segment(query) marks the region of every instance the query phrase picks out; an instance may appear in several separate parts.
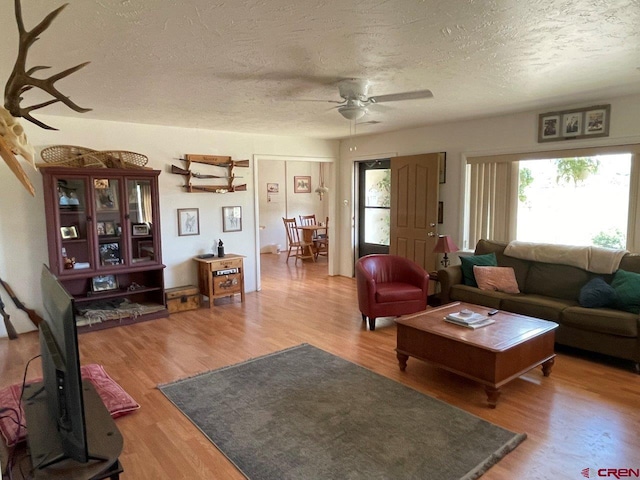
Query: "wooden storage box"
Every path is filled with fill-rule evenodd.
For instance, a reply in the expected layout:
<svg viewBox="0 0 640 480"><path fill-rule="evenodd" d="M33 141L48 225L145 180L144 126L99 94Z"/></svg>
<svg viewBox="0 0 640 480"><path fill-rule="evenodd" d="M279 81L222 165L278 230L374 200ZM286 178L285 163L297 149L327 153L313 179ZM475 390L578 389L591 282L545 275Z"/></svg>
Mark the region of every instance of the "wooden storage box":
<svg viewBox="0 0 640 480"><path fill-rule="evenodd" d="M198 287L191 285L186 286L176 287L165 290L165 297L167 308L170 314L185 311L199 309L201 305L201 298Z"/></svg>

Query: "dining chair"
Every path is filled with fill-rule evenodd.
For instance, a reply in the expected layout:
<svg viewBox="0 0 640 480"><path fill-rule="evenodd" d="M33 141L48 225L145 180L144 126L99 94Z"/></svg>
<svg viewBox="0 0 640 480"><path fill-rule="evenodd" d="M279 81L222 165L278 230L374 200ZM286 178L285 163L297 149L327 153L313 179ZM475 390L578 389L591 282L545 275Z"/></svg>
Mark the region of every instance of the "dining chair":
<svg viewBox="0 0 640 480"><path fill-rule="evenodd" d="M299 215L300 223L301 226L307 226L316 225L316 218L315 214L310 214L312 215Z"/></svg>
<svg viewBox="0 0 640 480"><path fill-rule="evenodd" d="M313 245L300 239L299 231L297 227L297 223L295 218L286 218L282 217L287 235L288 245L288 251L286 261L287 263L295 247L295 251L294 255L296 259L295 264L297 265L298 259L310 258L315 262L315 255L305 255L305 248L309 249Z"/></svg>
<svg viewBox="0 0 640 480"><path fill-rule="evenodd" d="M329 222L329 217L326 217L325 226L327 227L326 230L319 232L314 240L316 255L316 259L320 255L327 256L328 258L329 240L328 232Z"/></svg>

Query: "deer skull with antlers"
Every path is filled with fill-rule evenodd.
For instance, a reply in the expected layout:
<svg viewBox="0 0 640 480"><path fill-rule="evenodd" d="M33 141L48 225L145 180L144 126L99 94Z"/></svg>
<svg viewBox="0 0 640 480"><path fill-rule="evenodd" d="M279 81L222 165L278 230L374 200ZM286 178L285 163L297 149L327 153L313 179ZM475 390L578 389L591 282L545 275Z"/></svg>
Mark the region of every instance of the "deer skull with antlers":
<svg viewBox="0 0 640 480"><path fill-rule="evenodd" d="M19 34L19 48L16 62L5 87L4 98L4 108L0 107L0 154L14 173L29 192L34 196L34 188L15 156L19 154L33 163L33 149L28 143L24 130L16 118L21 117L45 129L56 129L36 119L30 113L34 111L60 101L75 111L82 113L92 110L80 107L59 91L55 86L55 82L72 74L91 62L86 62L70 68L44 79L33 77L34 72L50 68L46 66L34 66L27 70L26 59L29 48L50 25L53 21L68 4L63 5L47 15L36 27L29 31L25 29L22 17L22 10L20 0L15 0L15 13ZM22 107L23 94L35 87L51 95L53 99L27 107Z"/></svg>

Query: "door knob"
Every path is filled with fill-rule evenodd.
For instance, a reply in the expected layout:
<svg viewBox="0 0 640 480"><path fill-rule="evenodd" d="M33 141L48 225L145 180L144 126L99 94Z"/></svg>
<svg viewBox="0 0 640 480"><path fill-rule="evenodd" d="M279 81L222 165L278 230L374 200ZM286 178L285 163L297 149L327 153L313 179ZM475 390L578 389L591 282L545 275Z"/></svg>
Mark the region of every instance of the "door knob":
<svg viewBox="0 0 640 480"><path fill-rule="evenodd" d="M434 223L430 223L429 226L433 228L434 227L436 227L436 224Z"/></svg>
<svg viewBox="0 0 640 480"><path fill-rule="evenodd" d="M437 235L433 232L428 232L427 236L430 237L434 237Z"/></svg>

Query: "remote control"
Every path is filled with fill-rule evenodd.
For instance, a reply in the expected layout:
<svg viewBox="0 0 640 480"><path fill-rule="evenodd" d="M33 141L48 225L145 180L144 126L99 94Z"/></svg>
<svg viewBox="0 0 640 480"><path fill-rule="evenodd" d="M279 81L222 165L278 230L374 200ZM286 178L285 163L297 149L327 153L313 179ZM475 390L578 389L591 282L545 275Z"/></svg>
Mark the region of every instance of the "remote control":
<svg viewBox="0 0 640 480"><path fill-rule="evenodd" d="M489 311L486 313L490 316L497 314L500 311L496 309L493 309Z"/></svg>

